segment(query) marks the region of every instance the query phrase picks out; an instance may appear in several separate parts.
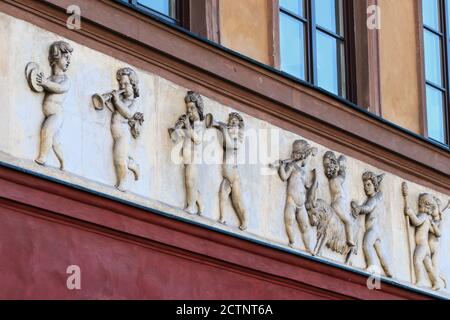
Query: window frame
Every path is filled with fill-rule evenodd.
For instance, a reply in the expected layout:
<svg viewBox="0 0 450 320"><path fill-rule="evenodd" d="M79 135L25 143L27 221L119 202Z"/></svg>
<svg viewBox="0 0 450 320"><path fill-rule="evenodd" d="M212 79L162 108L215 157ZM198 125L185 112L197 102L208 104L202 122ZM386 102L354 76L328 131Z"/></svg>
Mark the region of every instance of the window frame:
<svg viewBox="0 0 450 320"><path fill-rule="evenodd" d="M163 21L190 31L195 34L210 41L220 44L219 2L221 0L171 0L176 2L175 8L176 14L176 18L172 18L165 15L138 3L137 0L113 0L141 13L148 16L157 18Z"/></svg>
<svg viewBox="0 0 450 320"><path fill-rule="evenodd" d="M172 3L170 7L173 12L173 17L164 14L144 5L139 3L138 0L120 0L118 1L127 4L131 7L145 14L155 16L165 21L182 27L186 27L188 23L189 5L190 1L176 0L167 0Z"/></svg>
<svg viewBox="0 0 450 320"><path fill-rule="evenodd" d="M273 6L274 12L272 19L274 49L271 54L272 58L272 63L274 67L281 70L280 22L280 17L281 13L285 14L305 24L305 77L305 81L321 89L326 90L318 86L317 77L317 67L316 32L319 31L337 40L342 42L345 68L338 67L339 86L341 87L338 96L349 101L356 102L355 62L354 28L353 5L353 1L341 0L342 10L342 36L316 24L314 12L315 0L304 0L304 18L292 12L281 7L279 0L271 1L268 2L274 2Z"/></svg>
<svg viewBox="0 0 450 320"><path fill-rule="evenodd" d="M424 23L423 14L423 0L417 0L417 10L419 25L420 59L422 98L422 119L421 124L423 136L435 143L446 147L450 147L450 27L450 22L447 16L450 16L450 7L447 6L447 0L437 0L439 4L439 26L442 31L437 31ZM429 136L428 131L428 124L427 85L443 93L443 113L444 117L443 121L445 142L439 141ZM440 37L441 43L441 48L440 52L441 56L442 87L426 79L425 34L425 30Z"/></svg>

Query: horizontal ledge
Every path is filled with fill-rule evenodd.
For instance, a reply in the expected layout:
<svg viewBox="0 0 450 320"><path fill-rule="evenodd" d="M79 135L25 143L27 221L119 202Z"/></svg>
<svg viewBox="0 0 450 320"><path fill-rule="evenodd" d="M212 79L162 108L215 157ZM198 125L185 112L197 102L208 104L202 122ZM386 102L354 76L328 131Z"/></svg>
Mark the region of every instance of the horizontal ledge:
<svg viewBox="0 0 450 320"><path fill-rule="evenodd" d="M29 170L6 162L0 161L0 178L9 181L13 183L30 187L36 187L37 181L35 182L31 179L39 179L54 184L58 189L57 195L70 199L82 202L88 205L103 207L98 201L86 202L84 198L76 199L76 196L69 196L74 191L78 191L94 197L110 200L116 203L147 212L162 218L199 228L224 236L229 237L284 254L304 259L307 262L320 264L323 268L330 268L344 272L348 272L356 276L362 276L364 280L374 275L366 271L340 264L328 259L314 256L295 250L252 237L243 235L205 224L140 204L121 198L115 196L111 194L95 190L63 180L40 173ZM404 283L384 276L380 276L380 281L395 288L401 289L411 293L425 296L436 299L444 299L446 298L429 290L422 290ZM53 189L40 185L39 191L47 193L54 193ZM236 248L236 246L232 245L225 238L220 244ZM133 219L137 218L126 213L126 209L120 209L116 211L123 211L123 215ZM300 266L318 273L315 268L313 269L309 266ZM58 211L58 214L66 215L70 217L72 215ZM19 177L20 174L28 175L30 178ZM99 223L82 219L80 220L89 223ZM267 257L278 260L278 258L270 255ZM131 235L142 237L141 235L131 233ZM65 187L69 189L65 191L60 187ZM290 264L290 261L279 261ZM99 224L110 229L112 227ZM275 271L274 276L280 276ZM396 294L389 291L386 292L390 294ZM144 220L145 223L153 223L148 221ZM122 230L116 230L119 232L125 232ZM243 249L240 245L237 249ZM346 278L341 275L340 279ZM47 208L39 208L41 209L48 210ZM79 220L80 217L73 217ZM196 234L195 237L201 237ZM113 208L107 207L112 210Z"/></svg>

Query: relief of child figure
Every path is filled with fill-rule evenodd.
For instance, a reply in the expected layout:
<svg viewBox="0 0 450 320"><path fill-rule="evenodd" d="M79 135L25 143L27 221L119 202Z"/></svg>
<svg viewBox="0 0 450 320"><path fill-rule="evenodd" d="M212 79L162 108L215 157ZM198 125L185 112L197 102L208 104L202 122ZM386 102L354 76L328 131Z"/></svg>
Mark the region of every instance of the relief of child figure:
<svg viewBox="0 0 450 320"><path fill-rule="evenodd" d="M390 267L382 245L381 235L379 223L379 219L385 217L383 202L383 194L380 189L384 174L377 175L372 172L365 172L362 176L364 187L364 191L367 197L363 204L359 205L354 201L351 202L352 212L354 216L365 215L365 231L363 243L363 249L367 265L368 268L377 265L377 256L387 277L392 277L393 273Z"/></svg>
<svg viewBox="0 0 450 320"><path fill-rule="evenodd" d="M41 128L40 139L40 148L39 155L35 162L41 165L45 165L50 150L52 148L60 164L60 169L64 171L64 160L62 148L60 142L60 132L63 122L63 105L70 87L70 82L66 73L70 64L73 49L67 42L61 41L57 41L50 46L48 59L53 72L50 77L46 78L42 72L37 74L36 83L44 89L45 93L43 104L43 111L45 118Z"/></svg>
<svg viewBox="0 0 450 320"><path fill-rule="evenodd" d="M173 128L168 129L172 140L175 144L183 140L182 153L185 172L186 198L186 204L185 211L190 214L196 214L201 215L203 211L203 207L199 187L198 166L195 161L199 151L201 151L201 146L204 115L203 112L203 101L201 95L190 90L185 97L187 112L180 117Z"/></svg>
<svg viewBox="0 0 450 320"><path fill-rule="evenodd" d="M122 68L117 71L117 80L119 84L119 90L113 90L111 100L113 108L113 112L111 122L111 128L112 136L114 141L113 146L113 157L117 178L116 188L122 192L126 191L125 185L128 171L129 170L133 173L136 181L139 179L140 171L139 166L130 155L130 144L132 136L136 140L140 133L139 127L144 123L143 113L137 112L137 105L136 100L139 96L138 79L137 74L130 68Z"/></svg>
<svg viewBox="0 0 450 320"><path fill-rule="evenodd" d="M405 215L409 217L410 223L415 229L415 246L413 254L413 261L416 278L415 284L419 286L426 286L426 282L424 277L425 271L427 272L432 285L435 290L439 287L440 278L436 268L434 269L429 242L431 233L437 238L441 236L441 231L438 226L433 220L433 214L435 210L435 198L430 194L425 193L419 195L419 207L417 213L407 205L406 199L408 192L406 184L402 184L402 190L405 201L404 211Z"/></svg>
<svg viewBox="0 0 450 320"><path fill-rule="evenodd" d="M293 226L296 221L301 232L302 238L307 251L313 253L313 237L312 230L306 208L307 195L306 178L306 173L305 168L309 160L317 154L317 148L311 147L307 141L303 140L298 140L293 143L291 158L286 160L279 160L279 176L282 181L287 181L287 187L286 202L284 212L284 219L286 232L289 240L289 246L294 248L294 239Z"/></svg>
<svg viewBox="0 0 450 320"><path fill-rule="evenodd" d="M439 266L440 268L439 258L439 254L440 240L442 233L442 223L443 215L450 207L450 200L444 208L442 207L442 203L439 199L435 197L435 204L433 209L432 218L432 223L434 226L434 232L431 232L429 236L429 243L431 260L434 271L433 272L436 278L433 288L435 290L439 290L443 288L447 287L446 279L440 273Z"/></svg>

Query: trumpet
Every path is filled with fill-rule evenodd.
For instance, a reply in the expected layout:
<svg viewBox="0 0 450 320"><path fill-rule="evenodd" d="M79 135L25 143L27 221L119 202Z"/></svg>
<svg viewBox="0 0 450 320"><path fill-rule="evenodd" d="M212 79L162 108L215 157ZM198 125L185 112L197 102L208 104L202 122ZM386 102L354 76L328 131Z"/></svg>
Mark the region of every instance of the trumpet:
<svg viewBox="0 0 450 320"><path fill-rule="evenodd" d="M268 166L273 169L276 169L283 165L293 163L293 162L305 160L306 158L310 156L315 157L318 151L317 148L313 147L312 148L308 148L308 149L304 151L303 159L299 159L291 158L293 157L283 160L279 160L269 164ZM302 167L304 165L303 163Z"/></svg>
<svg viewBox="0 0 450 320"><path fill-rule="evenodd" d="M114 90L110 92L102 94L94 94L92 97L93 104L95 109L98 110L103 110L105 106L111 111L112 111L113 113L114 109L111 105L111 102L113 95ZM119 89L118 94L122 94L126 91L124 90L120 90Z"/></svg>
<svg viewBox="0 0 450 320"><path fill-rule="evenodd" d="M275 161L275 162L269 164L268 166L273 169L276 169L285 164L288 164L297 161L296 159L290 158L288 159Z"/></svg>

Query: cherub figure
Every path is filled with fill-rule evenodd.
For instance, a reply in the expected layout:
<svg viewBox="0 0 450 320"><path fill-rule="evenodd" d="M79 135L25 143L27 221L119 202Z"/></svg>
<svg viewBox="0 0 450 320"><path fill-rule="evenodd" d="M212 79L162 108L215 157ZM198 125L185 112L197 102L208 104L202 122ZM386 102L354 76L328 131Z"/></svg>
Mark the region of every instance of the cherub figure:
<svg viewBox="0 0 450 320"><path fill-rule="evenodd" d="M223 180L220 187L220 213L219 222L225 224L226 222L224 218L225 208L225 203L231 194L231 201L240 223L239 229L246 230L247 226L247 220L246 211L242 197L240 176L237 162L239 149L244 142L244 123L243 119L239 113L233 112L229 114L228 123L215 122L211 125L222 132L223 138L224 157L222 167Z"/></svg>
<svg viewBox="0 0 450 320"><path fill-rule="evenodd" d="M351 207L356 218L359 215L365 215L365 233L363 243L363 248L366 259L367 267L376 265L376 260L377 256L387 277L392 277L393 274L390 268L382 246L381 236L379 224L379 219L385 215L383 204L383 194L380 190L381 183L385 174L377 175L372 172L365 172L362 176L364 186L364 190L367 198L363 204L359 205L354 201L351 202Z"/></svg>
<svg viewBox="0 0 450 320"><path fill-rule="evenodd" d="M413 255L413 262L417 285L422 286L426 285L424 276L424 272L427 271L430 280L432 284L433 289L438 290L440 287L440 282L439 275L437 271L437 267L433 267L430 244L430 234L437 238L441 237L441 233L438 225L433 220L433 214L435 214L436 200L431 194L420 194L418 204L419 209L417 214L408 206L407 201L408 189L405 182L402 186L402 192L405 200L404 213L410 220L410 224L415 227L415 247ZM436 254L437 248L434 248L434 254Z"/></svg>
<svg viewBox="0 0 450 320"><path fill-rule="evenodd" d="M347 244L350 248L356 245L354 237L353 220L350 211L347 207L344 186L346 175L346 158L342 155L337 159L335 154L331 151L327 151L323 158L324 172L329 181L329 186L331 198L331 206L334 211L342 221L345 227L345 232Z"/></svg>
<svg viewBox="0 0 450 320"><path fill-rule="evenodd" d="M437 230L436 234L432 232L429 236L429 241L430 253L432 265L434 269L434 273L436 276L436 282L433 288L435 290L439 290L443 287L446 287L446 281L444 277L440 274L439 267L439 243L440 237L442 233L441 225L442 221L442 216L450 206L450 200L444 208L442 208L442 202L438 198L434 197L435 203L432 215L432 222Z"/></svg>
<svg viewBox="0 0 450 320"><path fill-rule="evenodd" d="M283 181L287 181L287 187L286 202L284 212L284 218L286 231L289 241L289 246L294 247L294 239L293 226L295 219L301 232L303 241L308 252L313 253L313 238L312 229L310 225L307 211L305 206L307 199L306 177L305 167L309 159L317 154L317 148L311 147L307 141L303 140L298 140L293 143L291 158L286 160L279 160L279 168L278 172L279 176Z"/></svg>
<svg viewBox="0 0 450 320"><path fill-rule="evenodd" d="M199 190L198 173L198 167L195 161L195 157L201 143L204 116L203 111L203 102L202 98L197 92L189 91L185 97L185 101L187 109L187 113L182 115L178 120L173 128L169 130L173 142L176 143L183 141L182 153L185 170L186 200L186 206L185 211L191 214L195 214L202 215L203 207Z"/></svg>
<svg viewBox="0 0 450 320"><path fill-rule="evenodd" d="M119 83L119 90L112 91L111 96L113 111L111 122L111 131L114 142L113 147L113 157L117 178L116 188L122 192L126 191L125 186L128 169L134 174L135 180L139 180L140 171L139 166L131 156L129 150L131 137L137 138L140 132L139 127L144 121L143 114L137 111L136 98L139 98L138 77L134 70L130 68L122 68L117 71L117 80Z"/></svg>
<svg viewBox="0 0 450 320"><path fill-rule="evenodd" d="M41 128L40 139L40 149L38 157L34 161L40 165L45 165L50 150L52 148L60 164L60 169L64 171L64 160L63 153L60 141L60 132L63 122L63 105L70 87L70 82L66 73L70 65L71 57L73 49L67 42L61 41L56 41L50 46L48 59L52 70L51 74L47 79L42 72L37 73L35 79L29 79L30 85L32 89L39 92L44 90L45 94L43 105L43 111L45 118ZM31 62L27 67L27 76L34 77L33 69L37 70L38 66ZM34 89L32 83L36 84Z"/></svg>

